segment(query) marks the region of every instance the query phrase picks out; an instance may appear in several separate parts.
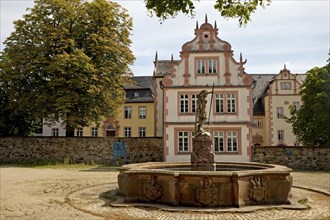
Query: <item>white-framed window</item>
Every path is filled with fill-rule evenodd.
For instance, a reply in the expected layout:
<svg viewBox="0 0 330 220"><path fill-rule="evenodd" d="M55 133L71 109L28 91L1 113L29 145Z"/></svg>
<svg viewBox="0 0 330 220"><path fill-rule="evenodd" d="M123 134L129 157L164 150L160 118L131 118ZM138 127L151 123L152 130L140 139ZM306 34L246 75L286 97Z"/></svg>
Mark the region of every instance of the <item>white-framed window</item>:
<svg viewBox="0 0 330 220"><path fill-rule="evenodd" d="M253 127L258 128L262 128L263 126L263 120L261 119L253 119Z"/></svg>
<svg viewBox="0 0 330 220"><path fill-rule="evenodd" d="M211 58L201 58L196 60L196 72L198 75L207 74L216 74L218 70L217 61L217 59Z"/></svg>
<svg viewBox="0 0 330 220"><path fill-rule="evenodd" d="M237 131L227 131L227 151L230 152L237 152L238 150L237 137L238 139L237 135Z"/></svg>
<svg viewBox="0 0 330 220"><path fill-rule="evenodd" d="M209 59L208 62L208 73L213 74L215 74L217 72L216 59Z"/></svg>
<svg viewBox="0 0 330 220"><path fill-rule="evenodd" d="M223 113L224 111L224 94L216 94L215 97L215 101L216 113Z"/></svg>
<svg viewBox="0 0 330 220"><path fill-rule="evenodd" d="M178 134L178 151L181 152L188 152L189 146L188 148L189 144L189 132L187 131L179 131Z"/></svg>
<svg viewBox="0 0 330 220"><path fill-rule="evenodd" d="M277 133L278 141L283 141L284 139L284 130L278 130Z"/></svg>
<svg viewBox="0 0 330 220"><path fill-rule="evenodd" d="M59 135L59 128L52 128L51 131L53 137L58 137Z"/></svg>
<svg viewBox="0 0 330 220"><path fill-rule="evenodd" d="M80 137L83 136L83 128L77 128L76 131L76 136Z"/></svg>
<svg viewBox="0 0 330 220"><path fill-rule="evenodd" d="M98 135L98 128L96 127L92 127L91 129L91 133L92 137L97 137Z"/></svg>
<svg viewBox="0 0 330 220"><path fill-rule="evenodd" d="M141 106L140 108L139 106L139 118L141 119L145 119L146 117L146 107L145 106Z"/></svg>
<svg viewBox="0 0 330 220"><path fill-rule="evenodd" d="M146 137L146 128L144 127L139 127L139 137Z"/></svg>
<svg viewBox="0 0 330 220"><path fill-rule="evenodd" d="M181 95L180 96L180 113L188 113L189 111L189 96L187 94L183 94Z"/></svg>
<svg viewBox="0 0 330 220"><path fill-rule="evenodd" d="M214 134L214 151L217 152L223 152L224 150L224 132L222 131L215 131Z"/></svg>
<svg viewBox="0 0 330 220"><path fill-rule="evenodd" d="M293 107L294 107L296 111L298 111L300 107L300 102L293 102Z"/></svg>
<svg viewBox="0 0 330 220"><path fill-rule="evenodd" d="M279 119L283 119L283 110L284 112L283 107L277 107L277 118Z"/></svg>
<svg viewBox="0 0 330 220"><path fill-rule="evenodd" d="M131 137L131 127L124 127L124 137Z"/></svg>
<svg viewBox="0 0 330 220"><path fill-rule="evenodd" d="M125 106L124 109L124 118L127 119L131 119L132 115L132 107L128 106Z"/></svg>
<svg viewBox="0 0 330 220"><path fill-rule="evenodd" d="M191 110L194 114L196 111L198 98L198 94L194 94L190 97L192 97L191 102Z"/></svg>
<svg viewBox="0 0 330 220"><path fill-rule="evenodd" d="M281 89L284 90L291 90L291 82L281 82Z"/></svg>
<svg viewBox="0 0 330 220"><path fill-rule="evenodd" d="M227 96L227 112L230 113L235 113L236 111L236 94L234 93L228 93Z"/></svg>
<svg viewBox="0 0 330 220"><path fill-rule="evenodd" d="M206 72L206 61L204 60L197 60L197 73L200 74L205 74Z"/></svg>

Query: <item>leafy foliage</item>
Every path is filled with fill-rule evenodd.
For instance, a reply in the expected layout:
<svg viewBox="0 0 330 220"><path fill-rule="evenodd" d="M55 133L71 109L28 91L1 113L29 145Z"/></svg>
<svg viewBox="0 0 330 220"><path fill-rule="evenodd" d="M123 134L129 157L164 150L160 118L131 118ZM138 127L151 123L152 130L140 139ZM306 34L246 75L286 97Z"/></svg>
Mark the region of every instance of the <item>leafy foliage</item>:
<svg viewBox="0 0 330 220"><path fill-rule="evenodd" d="M235 0L216 0L215 3L214 8L218 10L221 14L221 16L228 18L239 18L239 25L246 25L251 18L251 13L254 13L258 7L265 7L265 4L269 4L272 0L251 0L247 1ZM155 15L162 20L167 19L171 17L175 17L180 12L187 15L193 16L195 7L193 0L144 0L146 7L150 13Z"/></svg>
<svg viewBox="0 0 330 220"><path fill-rule="evenodd" d="M316 67L308 71L300 93L303 104L298 111L290 105L290 111L291 117L286 119L287 122L292 124L294 133L297 135L298 141L302 142L305 145L322 146L330 146L330 59L327 65L321 68Z"/></svg>
<svg viewBox="0 0 330 220"><path fill-rule="evenodd" d="M6 46L0 57L0 85L2 96L1 103L1 119L0 126L4 126L3 118L12 118L16 115L28 124L24 132L14 131L10 133L17 135L25 135L30 132L37 118L47 118L50 123L62 118L67 127L74 128L85 126L92 122L97 122L104 117L114 117L119 106L123 102L124 94L123 86L128 83L130 74L129 65L133 63L134 57L129 47L131 43L129 38L132 27L132 20L121 6L107 0L96 0L92 1L78 0L36 0L30 14L24 15L22 20L15 21L15 30L4 43ZM14 127L17 127L13 123L9 123Z"/></svg>

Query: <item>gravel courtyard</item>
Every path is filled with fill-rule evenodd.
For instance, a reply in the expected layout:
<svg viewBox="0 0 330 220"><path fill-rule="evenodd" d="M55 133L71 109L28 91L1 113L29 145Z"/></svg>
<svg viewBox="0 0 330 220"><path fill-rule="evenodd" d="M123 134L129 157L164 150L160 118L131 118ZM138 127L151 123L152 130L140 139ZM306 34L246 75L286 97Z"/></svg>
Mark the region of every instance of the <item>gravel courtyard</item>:
<svg viewBox="0 0 330 220"><path fill-rule="evenodd" d="M98 198L100 194L117 187L117 172L115 168L108 167L86 166L65 166L41 168L40 167L32 168L22 167L0 166L0 220L15 219L37 219L49 219L53 220L68 219L174 219L273 219L330 219L330 172L293 172L294 185L323 191L325 194L294 188L293 193L306 195L308 199L307 203L311 208L307 210L283 210L279 209L269 210L265 210L249 213L210 213L180 212L173 212L161 211L156 209L127 207L125 208L115 208L104 205L104 201ZM87 198L82 201L76 198Z"/></svg>

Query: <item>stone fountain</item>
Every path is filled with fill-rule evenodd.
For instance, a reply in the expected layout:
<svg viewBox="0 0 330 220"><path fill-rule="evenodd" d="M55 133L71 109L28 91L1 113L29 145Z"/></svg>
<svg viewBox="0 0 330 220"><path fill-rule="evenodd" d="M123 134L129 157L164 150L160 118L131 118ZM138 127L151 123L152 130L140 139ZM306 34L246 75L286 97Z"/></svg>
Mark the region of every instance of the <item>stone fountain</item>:
<svg viewBox="0 0 330 220"><path fill-rule="evenodd" d="M195 127L195 136L193 139L193 150L191 154L191 162L164 162L131 164L120 167L118 177L119 193L125 197L125 202L134 202L167 204L173 206L214 207L239 207L253 205L290 204L288 198L292 183L292 177L289 175L292 170L284 166L256 163L223 163L214 161L214 152L212 152L212 141L211 136L206 125L206 96L210 93L203 89L199 95L197 105Z"/></svg>

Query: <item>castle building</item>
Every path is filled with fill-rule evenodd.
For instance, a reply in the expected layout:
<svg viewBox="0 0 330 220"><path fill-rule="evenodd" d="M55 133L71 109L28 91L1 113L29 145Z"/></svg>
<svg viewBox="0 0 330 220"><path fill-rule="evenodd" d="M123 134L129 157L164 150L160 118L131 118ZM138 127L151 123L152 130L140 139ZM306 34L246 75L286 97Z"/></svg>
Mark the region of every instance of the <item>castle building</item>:
<svg viewBox="0 0 330 220"><path fill-rule="evenodd" d="M206 16L204 23L200 26L196 23L195 38L190 41L183 44L180 54L181 60L158 60L157 53L154 62L155 67L154 71L155 111L155 130L157 136L163 136L164 142L164 161L190 161L190 154L192 150L192 139L194 135L195 117L198 95L201 90L206 90L210 93L214 87L214 96L208 95L207 99L209 116L209 131L213 140L213 149L216 155L215 161L249 161L251 156L252 132L252 119L253 115L252 102L252 86L254 81L252 76L244 72L244 65L247 60L243 61L241 54L239 62L233 58L233 51L230 44L218 37L218 29L216 23L212 26L208 21Z"/></svg>
<svg viewBox="0 0 330 220"><path fill-rule="evenodd" d="M179 60L174 60L173 56L167 60L160 60L156 51L153 76L145 76L131 77L134 83L125 87L125 103L120 107L118 116L114 119L105 119L98 126L94 124L89 127L75 129L75 136L100 137L162 137L164 142L164 161L189 161L192 150L192 140L194 136L198 95L203 90L209 92L207 99L207 117L208 131L212 138L216 161L251 161L251 150L253 146L295 146L299 145L292 131L292 126L285 122L284 118L289 116L289 106L299 109L301 105L299 90L306 76L302 74L292 74L286 67L277 74L247 74L243 65L247 62L240 53L239 61L234 60L231 44L219 38L217 24L211 25L205 16L205 22L200 26L196 22L195 37L182 45ZM49 125L44 125L42 136L65 136L65 129L60 122Z"/></svg>

